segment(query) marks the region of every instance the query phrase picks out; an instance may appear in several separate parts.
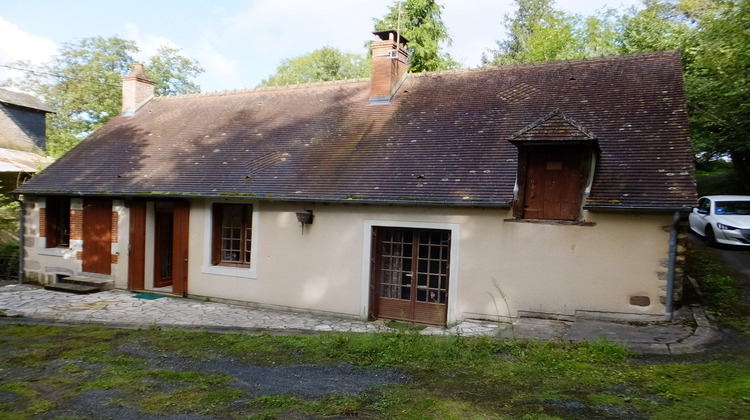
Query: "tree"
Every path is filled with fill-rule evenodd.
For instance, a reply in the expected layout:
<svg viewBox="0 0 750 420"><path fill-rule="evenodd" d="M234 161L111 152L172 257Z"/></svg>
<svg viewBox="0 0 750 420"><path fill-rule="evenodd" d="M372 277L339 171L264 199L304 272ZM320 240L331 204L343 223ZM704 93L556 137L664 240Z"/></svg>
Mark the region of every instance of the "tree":
<svg viewBox="0 0 750 420"><path fill-rule="evenodd" d="M306 55L284 60L273 75L261 82L261 86L285 85L306 83L316 81L326 81L365 77L370 77L370 63L364 56L348 53L344 53L334 48L324 47Z"/></svg>
<svg viewBox="0 0 750 420"><path fill-rule="evenodd" d="M554 0L515 0L517 7L515 15L505 15L504 26L507 31L507 39L497 42L497 48L489 51L490 56L484 54L482 58L483 64L499 65L578 58L597 55L613 54L617 51L614 41L616 33L616 21L614 11L608 10L599 15L586 18L567 14L554 8Z"/></svg>
<svg viewBox="0 0 750 420"><path fill-rule="evenodd" d="M441 44L450 45L452 42L441 16L441 6L434 0L407 0L403 2L396 0L387 13L382 19L375 19L375 27L377 31L393 29L398 30L409 42L407 46L410 52L409 67L409 72L435 71L461 67L459 63L452 59L448 53L441 53ZM400 10L400 28L399 25L399 6Z"/></svg>
<svg viewBox="0 0 750 420"><path fill-rule="evenodd" d="M59 157L114 116L119 115L121 108L121 77L131 72L134 61L132 55L139 50L134 42L114 37L91 37L72 43L65 43L49 65L31 68L25 63L15 64L30 69L23 80L12 80L5 83L31 93L41 98L57 112L47 117L47 151L50 156ZM155 91L156 95L194 93L199 91L199 87L190 80L203 71L197 62L180 56L177 49L162 46L146 65L148 74L156 82Z"/></svg>
<svg viewBox="0 0 750 420"><path fill-rule="evenodd" d="M695 151L710 156L728 154L731 158L734 169L745 191L750 193L750 72L750 5L750 0L716 2L714 8L702 6L692 61L686 71L686 89L690 108L691 128Z"/></svg>

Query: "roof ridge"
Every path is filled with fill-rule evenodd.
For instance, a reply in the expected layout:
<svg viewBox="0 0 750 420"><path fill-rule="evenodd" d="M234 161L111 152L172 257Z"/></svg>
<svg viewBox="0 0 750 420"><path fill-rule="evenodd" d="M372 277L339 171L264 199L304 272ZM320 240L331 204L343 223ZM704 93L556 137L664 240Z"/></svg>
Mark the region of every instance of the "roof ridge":
<svg viewBox="0 0 750 420"><path fill-rule="evenodd" d="M428 72L408 73L408 77L429 77L450 74L461 74L519 69L520 68L528 68L549 67L589 63L619 61L638 59L680 54L679 50L667 50L642 52L620 55L616 54L612 55L593 57L585 57L574 59L544 61L529 63L517 63L500 66L494 66L490 65L481 67L452 69ZM329 81L320 81L286 85L260 86L259 87L207 92L202 92L189 94L167 95L154 97L154 100L189 98L203 96L219 96L257 92L263 92L279 90L290 90L314 87L340 85L370 81L371 77L363 78L342 79Z"/></svg>
<svg viewBox="0 0 750 420"><path fill-rule="evenodd" d="M202 92L196 93L156 96L153 100L189 98L208 96L224 96L228 95L281 90L290 90L307 88L342 84L340 85L369 81L371 78L355 78L351 79L343 79L328 81L320 81L287 85L283 85L261 86L253 88L233 89L229 89L221 91Z"/></svg>

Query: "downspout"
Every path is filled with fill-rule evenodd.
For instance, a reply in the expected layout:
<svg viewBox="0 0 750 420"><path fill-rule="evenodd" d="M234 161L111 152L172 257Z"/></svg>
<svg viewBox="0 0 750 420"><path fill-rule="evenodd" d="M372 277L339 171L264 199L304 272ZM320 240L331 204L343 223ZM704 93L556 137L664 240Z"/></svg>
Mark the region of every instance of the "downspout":
<svg viewBox="0 0 750 420"><path fill-rule="evenodd" d="M19 195L14 195L14 201L19 203L19 212L20 216L19 223L19 274L18 283L22 285L25 275L24 269L25 243L25 207L23 201L19 199Z"/></svg>
<svg viewBox="0 0 750 420"><path fill-rule="evenodd" d="M673 316L673 301L674 285L676 266L677 242L677 231L680 218L680 214L678 210L674 214L670 232L668 269L667 280L667 289L665 314L666 320L671 320Z"/></svg>

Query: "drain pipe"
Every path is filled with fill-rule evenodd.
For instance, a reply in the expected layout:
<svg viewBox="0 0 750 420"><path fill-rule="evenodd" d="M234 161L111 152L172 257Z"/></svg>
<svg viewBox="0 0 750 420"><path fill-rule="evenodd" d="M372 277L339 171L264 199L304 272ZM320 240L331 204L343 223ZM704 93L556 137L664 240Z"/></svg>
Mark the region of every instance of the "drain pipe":
<svg viewBox="0 0 750 420"><path fill-rule="evenodd" d="M673 316L673 304L674 284L676 267L677 241L677 231L680 218L680 211L675 211L670 232L668 269L667 278L667 289L665 314L666 320L671 320Z"/></svg>
<svg viewBox="0 0 750 420"><path fill-rule="evenodd" d="M19 203L19 269L19 276L18 281L21 285L25 276L24 268L25 244L25 237L24 233L25 229L25 207L23 202L18 195L14 195L14 201Z"/></svg>

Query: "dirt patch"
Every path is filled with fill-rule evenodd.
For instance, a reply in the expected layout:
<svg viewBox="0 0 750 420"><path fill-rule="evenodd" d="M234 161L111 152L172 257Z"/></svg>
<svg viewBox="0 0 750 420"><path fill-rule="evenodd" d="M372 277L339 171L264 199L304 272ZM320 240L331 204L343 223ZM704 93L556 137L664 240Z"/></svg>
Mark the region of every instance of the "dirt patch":
<svg viewBox="0 0 750 420"><path fill-rule="evenodd" d="M145 360L150 368L186 372L197 372L228 375L233 378L233 388L239 389L251 395L274 395L291 394L309 398L316 398L326 395L355 395L366 391L377 386L408 382L408 378L404 373L391 369L371 369L358 367L347 364L329 365L314 365L306 364L282 366L263 366L246 364L231 357L222 356L209 360L195 360L180 356L164 357L154 350L132 341L120 345L119 350L128 355Z"/></svg>

